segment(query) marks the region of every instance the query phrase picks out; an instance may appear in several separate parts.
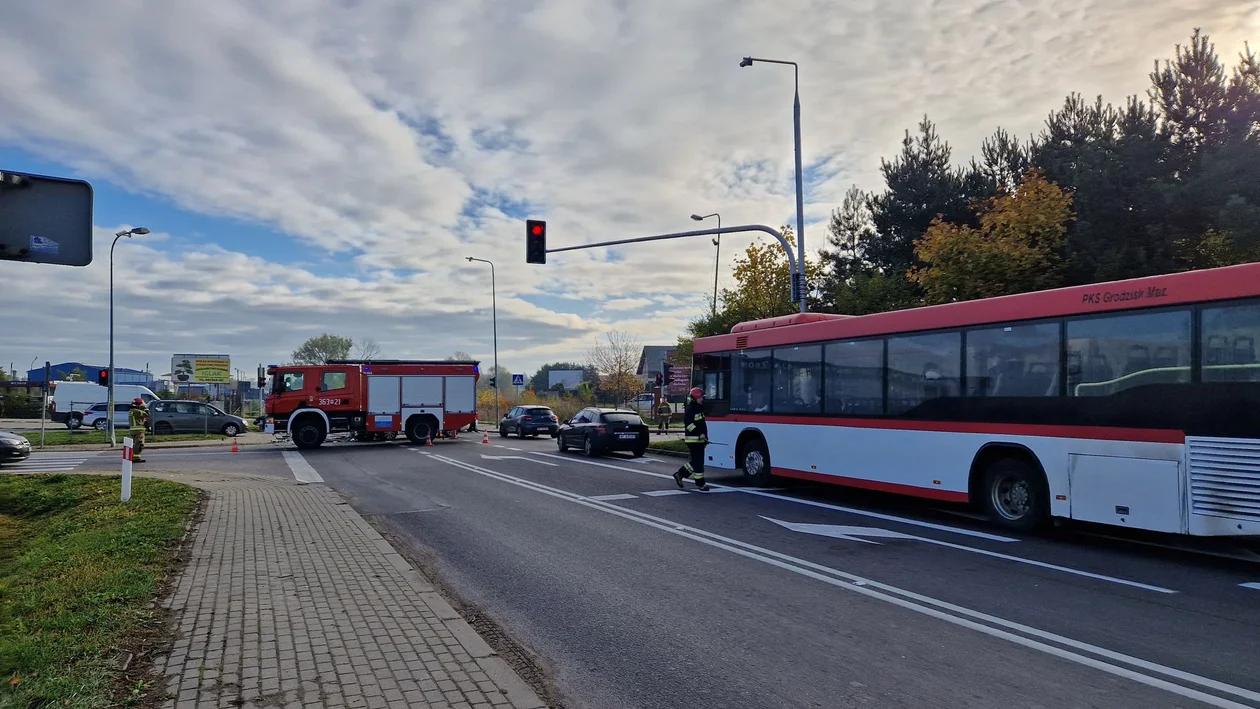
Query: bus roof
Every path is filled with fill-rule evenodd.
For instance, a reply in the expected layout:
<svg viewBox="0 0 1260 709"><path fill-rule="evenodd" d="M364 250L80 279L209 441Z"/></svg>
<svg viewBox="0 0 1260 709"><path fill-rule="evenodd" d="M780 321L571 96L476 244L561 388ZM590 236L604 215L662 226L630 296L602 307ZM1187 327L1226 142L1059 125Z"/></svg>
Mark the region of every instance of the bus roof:
<svg viewBox="0 0 1260 709"><path fill-rule="evenodd" d="M815 313L789 315L738 324L727 334L695 339L694 352L701 353L933 330L1156 307L1260 296L1260 262L1240 265L1092 284L859 316L832 315Z"/></svg>

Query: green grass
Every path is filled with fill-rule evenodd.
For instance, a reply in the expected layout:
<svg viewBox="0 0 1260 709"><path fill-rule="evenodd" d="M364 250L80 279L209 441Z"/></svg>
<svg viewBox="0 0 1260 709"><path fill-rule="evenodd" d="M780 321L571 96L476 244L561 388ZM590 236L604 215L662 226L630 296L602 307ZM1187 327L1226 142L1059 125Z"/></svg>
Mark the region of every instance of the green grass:
<svg viewBox="0 0 1260 709"><path fill-rule="evenodd" d="M62 445L91 444L103 444L108 443L108 436L107 432L93 430L85 431L77 431L62 430L58 431L46 431L45 436L45 445L51 446ZM222 439L226 437L219 434L170 434L156 435L149 432L146 436L146 443L211 440ZM39 431L23 431L19 433L38 446L40 435ZM126 431L120 429L116 433L117 440L121 443L122 439L128 435Z"/></svg>
<svg viewBox="0 0 1260 709"><path fill-rule="evenodd" d="M152 605L169 560L169 548L181 537L186 519L197 503L198 491L166 480L134 479L131 501L120 503L118 477L56 475L32 476L0 475L0 707L117 707L116 687L122 676L121 660L139 635L162 627Z"/></svg>
<svg viewBox="0 0 1260 709"><path fill-rule="evenodd" d="M650 449L674 452L687 453L688 450L684 442L680 439L669 439L665 440L658 440L654 441L649 444Z"/></svg>

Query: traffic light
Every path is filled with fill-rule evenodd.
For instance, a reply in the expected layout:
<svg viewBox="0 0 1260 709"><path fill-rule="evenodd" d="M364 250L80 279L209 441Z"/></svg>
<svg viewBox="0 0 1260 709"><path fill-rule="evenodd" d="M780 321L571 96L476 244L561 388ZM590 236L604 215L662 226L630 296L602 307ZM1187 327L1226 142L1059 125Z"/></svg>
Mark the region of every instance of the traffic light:
<svg viewBox="0 0 1260 709"><path fill-rule="evenodd" d="M496 377L492 375L489 379L489 386L493 388L497 387L496 386Z"/></svg>
<svg viewBox="0 0 1260 709"><path fill-rule="evenodd" d="M109 372L108 368L102 368L98 374L98 383L102 386L109 387Z"/></svg>
<svg viewBox="0 0 1260 709"><path fill-rule="evenodd" d="M539 220L526 220L526 249L527 263L546 264L546 222Z"/></svg>

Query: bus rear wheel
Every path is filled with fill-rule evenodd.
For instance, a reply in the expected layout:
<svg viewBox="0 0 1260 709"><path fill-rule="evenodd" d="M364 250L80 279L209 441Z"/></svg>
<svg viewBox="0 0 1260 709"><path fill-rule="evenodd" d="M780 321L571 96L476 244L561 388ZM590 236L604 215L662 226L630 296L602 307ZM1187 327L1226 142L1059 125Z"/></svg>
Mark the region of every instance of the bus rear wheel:
<svg viewBox="0 0 1260 709"><path fill-rule="evenodd" d="M988 517L994 523L1012 530L1027 532L1035 531L1043 525L1048 517L1048 501L1045 481L1037 470L1030 464L1017 458L1003 458L988 465L983 480L981 502Z"/></svg>

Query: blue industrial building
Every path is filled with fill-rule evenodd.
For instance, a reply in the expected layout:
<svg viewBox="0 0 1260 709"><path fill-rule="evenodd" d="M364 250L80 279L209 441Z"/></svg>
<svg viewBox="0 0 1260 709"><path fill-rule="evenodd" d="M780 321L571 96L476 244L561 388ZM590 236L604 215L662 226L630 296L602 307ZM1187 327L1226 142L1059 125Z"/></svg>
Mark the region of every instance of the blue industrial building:
<svg viewBox="0 0 1260 709"><path fill-rule="evenodd" d="M67 362L51 365L52 381L64 381L76 370L83 372L84 381L96 382L102 370L108 370L107 366L97 366L76 362ZM114 374L116 384L125 384L142 385L154 390L158 383L152 374L144 371L127 368L115 367ZM41 367L27 371L27 380L36 383L43 383L45 370Z"/></svg>

